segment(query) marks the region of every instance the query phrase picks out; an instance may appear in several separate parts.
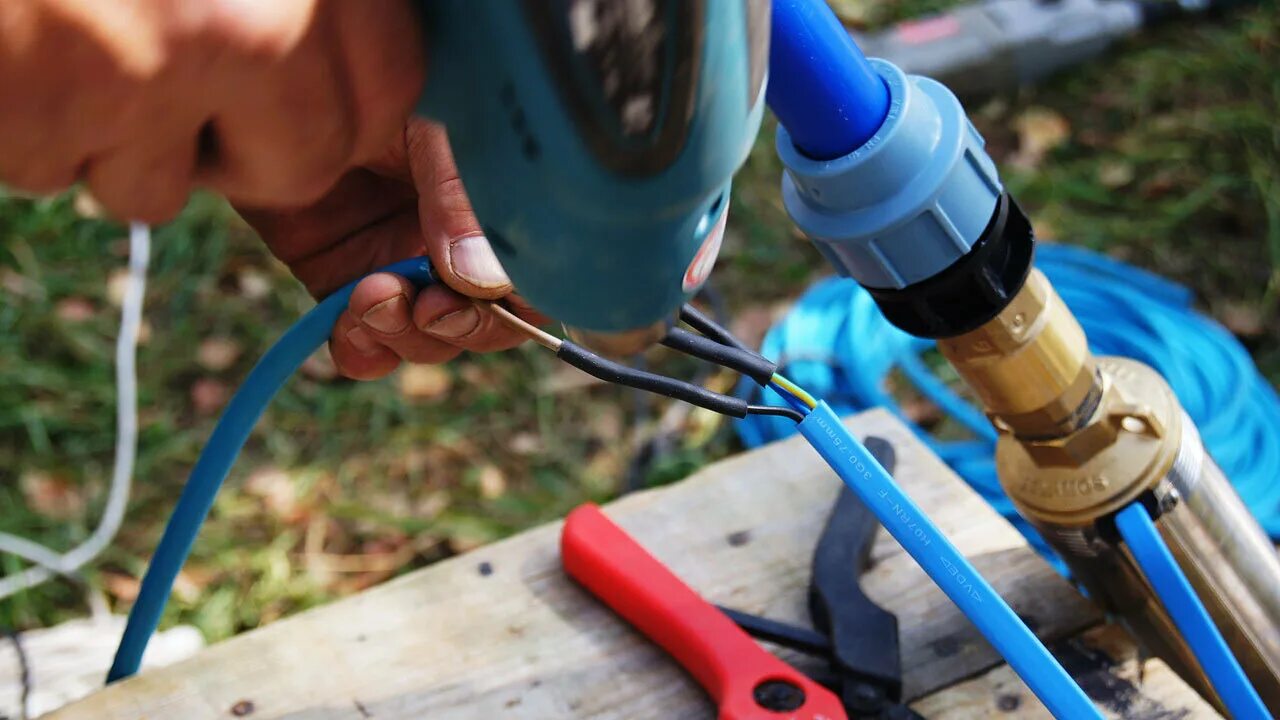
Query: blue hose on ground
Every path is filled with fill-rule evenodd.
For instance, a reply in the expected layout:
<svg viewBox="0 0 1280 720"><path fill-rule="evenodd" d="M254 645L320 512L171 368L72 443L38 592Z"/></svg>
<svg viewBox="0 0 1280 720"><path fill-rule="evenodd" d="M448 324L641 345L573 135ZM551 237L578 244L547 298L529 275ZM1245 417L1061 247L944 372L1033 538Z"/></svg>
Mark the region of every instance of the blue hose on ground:
<svg viewBox="0 0 1280 720"><path fill-rule="evenodd" d="M296 323L261 358L228 404L191 473L144 577L107 679L108 684L136 673L149 640L157 628L175 580L189 553L218 491L256 423L273 397L309 356L327 341L338 318L346 308L354 286L353 282L323 300ZM416 285L424 285L434 281L428 261L422 257L389 265L383 270L405 276Z"/></svg>
<svg viewBox="0 0 1280 720"><path fill-rule="evenodd" d="M1200 430L1206 446L1271 538L1280 539L1280 484L1274 483L1274 469L1280 465L1280 398L1257 370L1247 352L1226 329L1191 309L1192 295L1187 289L1142 270L1084 249L1061 245L1040 244L1036 262L1080 321L1096 354L1131 357L1151 365L1165 377ZM972 440L942 441L911 425L948 464L1021 531L1042 554L1054 560L1048 546L1018 515L998 484L993 457L995 432L984 416L935 378L919 355L934 343L905 335L885 320L869 295L852 280L832 279L815 285L801 297L787 317L768 332L760 352L778 361L785 375L844 414L882 405L902 415L901 409L884 387L885 379L895 367L931 401L973 435ZM736 424L743 443L753 446L795 433L793 423L755 415Z"/></svg>
<svg viewBox="0 0 1280 720"><path fill-rule="evenodd" d="M892 535L939 587L976 626L1056 718L1102 718L1100 714L1080 688L1016 614L878 463L866 448L852 436L826 402L820 402L798 426L798 430Z"/></svg>
<svg viewBox="0 0 1280 720"><path fill-rule="evenodd" d="M1146 579L1152 586L1232 717L1238 720L1266 719L1271 717L1257 692L1249 682L1244 671L1162 539L1146 508L1141 503L1133 503L1117 514L1116 524L1120 534Z"/></svg>

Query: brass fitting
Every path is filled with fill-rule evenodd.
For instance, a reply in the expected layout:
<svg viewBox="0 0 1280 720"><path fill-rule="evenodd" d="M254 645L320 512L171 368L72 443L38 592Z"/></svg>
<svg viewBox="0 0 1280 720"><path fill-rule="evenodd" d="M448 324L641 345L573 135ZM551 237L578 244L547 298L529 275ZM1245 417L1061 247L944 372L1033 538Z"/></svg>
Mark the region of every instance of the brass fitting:
<svg viewBox="0 0 1280 720"><path fill-rule="evenodd" d="M1159 508L1161 533L1249 677L1274 713L1280 706L1280 564L1261 529L1204 450L1200 438L1167 383L1155 370L1135 361L1113 357L1093 358L1081 327L1040 272L1033 270L1009 306L982 326L963 335L938 341L938 347L977 395L1000 433L995 454L1001 485L1018 510L1062 554L1074 577L1109 614L1121 618L1143 641L1212 702L1222 707L1201 667L1107 519L1134 500L1151 500Z"/></svg>
<svg viewBox="0 0 1280 720"><path fill-rule="evenodd" d="M938 340L939 349L978 396L997 428L1021 438L1033 439L1068 435L1087 421L1101 396L1101 384L1083 330L1041 272L1033 269L1021 290L1003 311L979 328L959 336Z"/></svg>
<svg viewBox="0 0 1280 720"><path fill-rule="evenodd" d="M1007 492L1021 513L1034 522L1065 526L1088 526L1133 501L1146 490L1152 489L1167 475L1180 446L1181 424L1167 422L1164 418L1178 419L1182 412L1171 389L1157 373L1141 363L1122 358L1106 357L1096 360L1102 393L1095 410L1082 426L1068 435L1026 441L1006 434L997 442L997 470Z"/></svg>

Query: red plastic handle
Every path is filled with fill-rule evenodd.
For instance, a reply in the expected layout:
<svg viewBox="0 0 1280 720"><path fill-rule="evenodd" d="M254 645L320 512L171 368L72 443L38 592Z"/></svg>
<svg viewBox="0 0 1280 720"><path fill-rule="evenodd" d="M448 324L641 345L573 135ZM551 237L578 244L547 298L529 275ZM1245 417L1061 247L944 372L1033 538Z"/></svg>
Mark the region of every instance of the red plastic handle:
<svg viewBox="0 0 1280 720"><path fill-rule="evenodd" d="M708 692L719 707L720 720L848 720L837 696L763 649L715 607L705 601L592 504L584 504L567 515L561 538L562 564L568 574L676 659ZM780 681L803 691L803 701L794 710L769 711L756 702L755 689L768 681Z"/></svg>

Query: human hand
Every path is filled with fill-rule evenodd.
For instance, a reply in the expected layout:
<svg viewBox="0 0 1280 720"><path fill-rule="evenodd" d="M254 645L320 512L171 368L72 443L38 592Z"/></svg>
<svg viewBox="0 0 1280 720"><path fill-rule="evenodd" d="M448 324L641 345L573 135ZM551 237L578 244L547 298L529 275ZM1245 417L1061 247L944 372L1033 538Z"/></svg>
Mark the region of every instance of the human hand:
<svg viewBox="0 0 1280 720"><path fill-rule="evenodd" d="M304 205L325 194L349 167L372 160L398 135L421 89L425 63L418 21L408 0L3 0L0 4L0 182L20 190L50 194L83 179L96 199L117 218L158 222L177 214L194 186L210 187L237 202L276 207Z"/></svg>
<svg viewBox="0 0 1280 720"><path fill-rule="evenodd" d="M442 282L420 291L405 278L385 272L368 276L355 287L347 310L337 322L329 345L336 365L343 374L354 379L374 379L392 372L401 362L436 363L450 360L464 350L489 351L510 348L526 340L472 299L499 300L522 318L539 325L544 319L512 292L512 285L484 237L460 182L443 127L415 118L380 159L345 174L335 187L316 203L303 209L282 211L238 207L243 217L260 233L274 254L283 260L314 296L322 297L354 279L400 259L427 255Z"/></svg>

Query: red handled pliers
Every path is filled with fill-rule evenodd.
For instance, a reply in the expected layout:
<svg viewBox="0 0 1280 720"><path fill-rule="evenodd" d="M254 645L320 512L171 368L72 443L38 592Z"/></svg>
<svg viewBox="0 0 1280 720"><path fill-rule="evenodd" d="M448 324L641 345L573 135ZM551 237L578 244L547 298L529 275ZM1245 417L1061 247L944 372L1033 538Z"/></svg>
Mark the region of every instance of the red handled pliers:
<svg viewBox="0 0 1280 720"><path fill-rule="evenodd" d="M667 652L699 682L717 704L720 720L849 720L855 718L916 718L920 717L898 702L901 685L896 618L867 599L858 586L878 523L847 488L841 494L816 549L810 588L810 610L819 633L720 608L706 602L591 503L576 508L566 519L561 538L562 563L567 573ZM827 657L833 672L829 682L838 695L761 648L751 635ZM866 444L888 469L893 467L892 447L875 437Z"/></svg>

